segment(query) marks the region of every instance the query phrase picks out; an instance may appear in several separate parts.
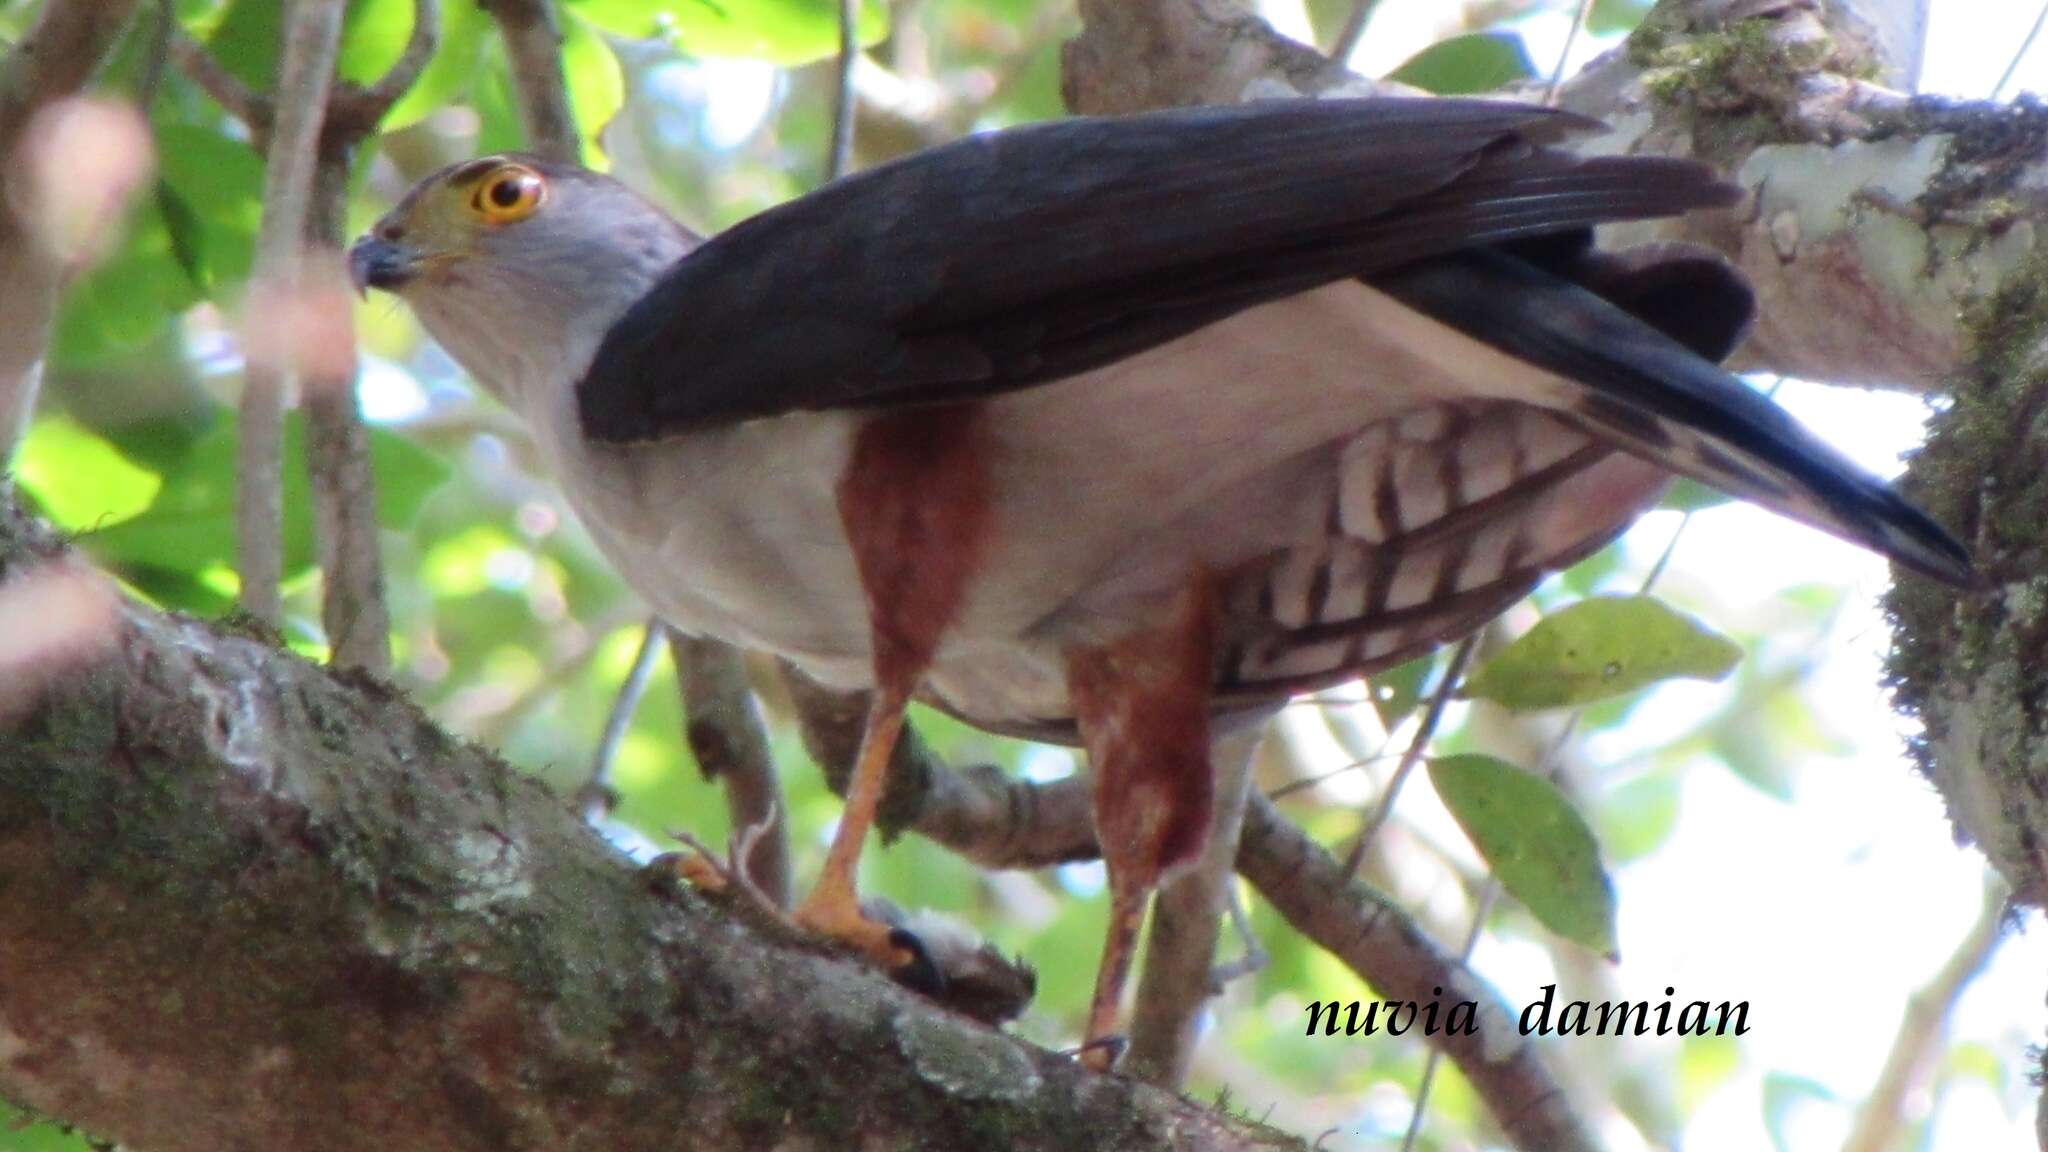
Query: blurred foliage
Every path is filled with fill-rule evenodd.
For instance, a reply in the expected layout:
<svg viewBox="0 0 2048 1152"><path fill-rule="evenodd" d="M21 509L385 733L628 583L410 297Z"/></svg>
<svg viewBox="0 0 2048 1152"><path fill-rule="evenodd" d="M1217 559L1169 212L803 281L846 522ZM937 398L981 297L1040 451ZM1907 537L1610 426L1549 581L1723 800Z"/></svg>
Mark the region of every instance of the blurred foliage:
<svg viewBox="0 0 2048 1152"><path fill-rule="evenodd" d="M0 1147L10 1152L89 1152L94 1146L78 1133L55 1123L40 1121L31 1114L12 1107L0 1099Z"/></svg>
<svg viewBox="0 0 2048 1152"><path fill-rule="evenodd" d="M172 67L150 101L162 165L112 257L72 285L56 324L43 407L15 465L29 500L140 596L169 609L218 616L233 604L233 405L243 368L236 330L261 212L262 162L243 127ZM635 652L643 612L560 502L524 435L385 299L357 308L400 682L449 726L502 747L509 759L565 791L580 782L611 699ZM1681 788L1692 773L1727 770L1779 799L1794 793L1801 764L1841 751L1800 690L1843 593L1798 589L1732 628L1752 654L1708 692L1698 722L1616 762L1546 780L1534 756L1497 759L1478 704L1454 704L1427 773L1455 824L1397 812L1386 864L1368 863L1368 878L1412 907L1441 940L1462 935L1480 860L1523 908L1497 912L1488 928L1558 971L1616 943L1615 870L1654 859L1679 826ZM701 228L721 228L821 180L838 32L834 0L564 0L566 76L591 163L606 165ZM1399 1138L1423 1055L1416 1045L1304 1037L1307 1001L1374 997L1373 990L1246 892L1251 928L1270 961L1221 999L1196 1089L1234 1085L1238 1101L1297 1131L1338 1130L1321 1146L1337 1150ZM1582 738L1618 738L1657 681L1728 674L1734 643L1659 602L1636 596L1646 557L1619 546L1599 553L1536 592L1542 622L1484 660L1467 693L1519 707L1577 707ZM917 113L864 117L859 160L870 165L933 138L1060 115L1058 44L1076 22L1064 0L862 0L859 30L883 85ZM1049 1045L1070 1042L1086 1002L1106 914L1099 866L991 877L915 836L868 852L864 883L902 902L954 912L1039 968L1039 1001L1018 1030ZM348 216L362 227L428 170L476 152L522 145L505 52L491 20L470 0L443 0L438 54L359 161ZM1340 848L1355 834L1443 661L1433 656L1288 710L1287 730L1307 733L1267 788L1327 773L1329 780L1291 793L1286 812L1320 842ZM659 669L614 764L622 801L607 832L632 851L655 851L675 828L717 844L728 835L721 793L692 763L672 671ZM1479 92L1550 71L1531 57L1516 21L1576 5L1543 1L1468 8L1488 17L1412 57L1392 75L1438 93ZM1631 1119L1656 1112L1630 1095L1662 1095L1683 1115L1744 1071L1736 1040L1713 1036L1581 1071ZM174 0L175 18L237 77L261 90L275 74L279 0ZM813 873L838 810L788 722L770 668L753 669L772 717L800 876ZM916 719L944 757L1049 779L1074 771L1071 754L989 736L921 711ZM322 648L305 473L287 467L289 638L309 653ZM350 0L341 45L344 77L373 79L398 56L410 30L411 0ZM1490 1147L1500 1140L1478 1099L1448 1066L1439 1077L1422 1148ZM133 93L151 67L153 5L144 5L102 82ZM81 1139L46 1125L10 1128L0 1111L0 1151L73 1152ZM1613 40L1642 18L1649 0L1595 0L1588 34ZM2017 1084L1995 1056L1964 1048L1952 1077ZM1812 1093L1787 1079L1762 1093L1772 1128ZM1681 481L1665 507L1711 515L1723 497ZM1328 36L1351 9L1350 0L1313 0L1307 13ZM36 5L0 2L0 37L18 38ZM1678 518L1664 514L1643 530L1660 543ZM1695 587L1667 593L1679 604L1711 598ZM297 460L304 434L295 418L287 451Z"/></svg>

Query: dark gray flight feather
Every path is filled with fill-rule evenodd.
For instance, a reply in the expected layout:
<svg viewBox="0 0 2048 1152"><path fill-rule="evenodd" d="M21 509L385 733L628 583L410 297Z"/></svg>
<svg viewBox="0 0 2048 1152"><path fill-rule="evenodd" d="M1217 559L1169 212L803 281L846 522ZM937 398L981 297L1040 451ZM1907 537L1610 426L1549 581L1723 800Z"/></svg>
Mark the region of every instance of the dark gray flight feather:
<svg viewBox="0 0 2048 1152"><path fill-rule="evenodd" d="M1968 555L1939 525L1794 420L1783 409L1701 354L1714 349L1688 345L1609 299L1503 250L1475 249L1372 277L1371 284L1443 324L1588 390L1575 405L1578 422L1610 442L1708 485L1862 544L1921 573L1953 584L1968 584L1973 576ZM1703 291L1692 298L1697 314L1681 320L1684 299L1671 300L1670 323L1711 324L1716 294Z"/></svg>
<svg viewBox="0 0 2048 1152"><path fill-rule="evenodd" d="M1481 100L1278 101L1060 121L974 136L862 172L740 223L683 258L608 334L577 393L586 433L607 441L641 440L794 410L927 403L974 398L1062 378L1131 356L1262 302L1472 246L1729 203L1738 193L1697 162L1651 157L1580 158L1546 145L1598 123L1543 107Z"/></svg>

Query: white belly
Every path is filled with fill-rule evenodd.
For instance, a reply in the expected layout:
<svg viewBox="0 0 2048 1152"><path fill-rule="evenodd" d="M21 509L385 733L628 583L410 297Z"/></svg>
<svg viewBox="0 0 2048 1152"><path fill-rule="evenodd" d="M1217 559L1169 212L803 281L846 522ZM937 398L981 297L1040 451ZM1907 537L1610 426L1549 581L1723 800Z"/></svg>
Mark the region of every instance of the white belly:
<svg viewBox="0 0 2048 1152"><path fill-rule="evenodd" d="M568 500L608 559L661 618L683 631L787 657L837 688L869 685L869 642L859 582L836 510L834 488L861 418L829 413L774 419L653 444L622 446L583 443L558 447L558 468Z"/></svg>

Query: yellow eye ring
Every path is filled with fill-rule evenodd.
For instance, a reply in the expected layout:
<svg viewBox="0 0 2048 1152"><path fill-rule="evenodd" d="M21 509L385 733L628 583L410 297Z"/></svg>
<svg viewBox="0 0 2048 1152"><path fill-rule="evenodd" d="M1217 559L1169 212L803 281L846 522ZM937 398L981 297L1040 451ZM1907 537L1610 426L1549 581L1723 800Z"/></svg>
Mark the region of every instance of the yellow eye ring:
<svg viewBox="0 0 2048 1152"><path fill-rule="evenodd" d="M530 216L545 199L545 183L539 174L528 168L518 165L506 165L493 171L477 182L470 201L471 210L487 223L495 225L512 223Z"/></svg>

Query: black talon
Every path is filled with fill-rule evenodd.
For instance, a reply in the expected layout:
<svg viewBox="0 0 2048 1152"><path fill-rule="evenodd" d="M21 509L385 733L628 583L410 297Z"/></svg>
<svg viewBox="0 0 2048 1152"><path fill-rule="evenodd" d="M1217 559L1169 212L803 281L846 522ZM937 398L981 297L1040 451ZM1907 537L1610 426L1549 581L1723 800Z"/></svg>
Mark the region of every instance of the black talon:
<svg viewBox="0 0 2048 1152"><path fill-rule="evenodd" d="M1071 1049L1063 1051L1062 1055L1077 1059L1090 1052L1104 1049L1109 1055L1108 1067L1113 1069L1120 1060L1129 1045L1128 1037L1120 1034L1115 1034L1098 1038Z"/></svg>
<svg viewBox="0 0 2048 1152"><path fill-rule="evenodd" d="M928 997L943 998L947 989L947 980L943 971L920 937L913 932L897 927L890 930L888 939L890 946L911 954L911 959L890 972L891 978L898 984Z"/></svg>

